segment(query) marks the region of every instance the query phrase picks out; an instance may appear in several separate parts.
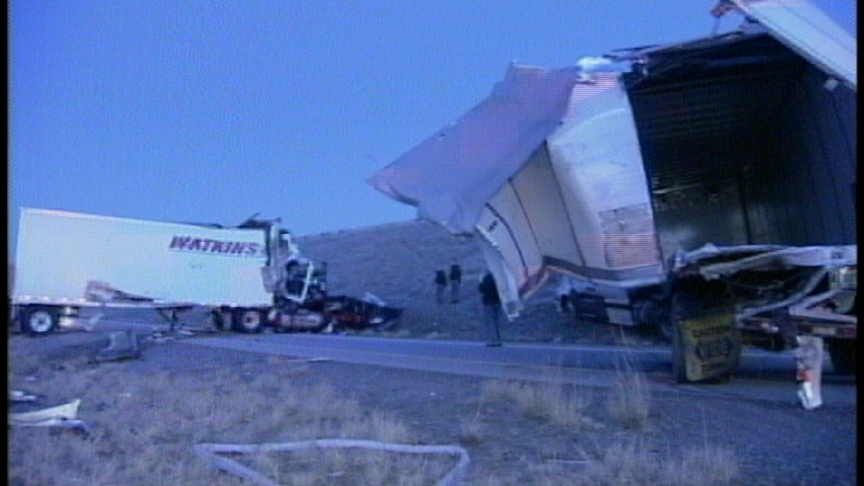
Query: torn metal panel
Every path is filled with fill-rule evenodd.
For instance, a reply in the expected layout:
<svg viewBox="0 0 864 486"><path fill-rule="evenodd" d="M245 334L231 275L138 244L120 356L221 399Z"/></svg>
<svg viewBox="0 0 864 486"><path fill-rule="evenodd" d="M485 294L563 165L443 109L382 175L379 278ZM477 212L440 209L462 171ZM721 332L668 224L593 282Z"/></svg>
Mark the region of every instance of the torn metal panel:
<svg viewBox="0 0 864 486"><path fill-rule="evenodd" d="M368 179L367 183L394 199L417 207L420 217L440 224L453 233L471 234L484 205L528 159L548 135L558 128L565 114L572 89L582 71L576 68L552 70L527 66L510 65L502 81L493 88L488 97L448 126L442 129Z"/></svg>
<svg viewBox="0 0 864 486"><path fill-rule="evenodd" d="M108 283L104 282L89 280L85 292L85 299L92 300L98 302L114 302L118 301L147 302L152 302L156 299L140 295L131 294L115 288Z"/></svg>

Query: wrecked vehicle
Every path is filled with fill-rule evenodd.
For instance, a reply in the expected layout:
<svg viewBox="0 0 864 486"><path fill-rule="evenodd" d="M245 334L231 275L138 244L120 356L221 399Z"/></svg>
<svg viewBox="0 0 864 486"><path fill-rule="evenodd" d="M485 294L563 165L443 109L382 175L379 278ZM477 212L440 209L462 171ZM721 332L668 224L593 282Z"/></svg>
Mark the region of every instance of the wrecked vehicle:
<svg viewBox="0 0 864 486"><path fill-rule="evenodd" d="M92 328L101 316L99 309L154 309L174 327L181 312L197 307L209 308L210 325L218 329L255 333L268 326L284 331L318 331L385 327L399 317L402 310L350 297L328 295L326 265L303 257L289 232L279 227L278 222L251 218L236 227L158 222L42 209L22 208L20 218L13 291L11 299L13 322L29 335L43 335L62 328ZM84 307L97 310L93 317L78 319Z"/></svg>
<svg viewBox="0 0 864 486"><path fill-rule="evenodd" d="M712 14L735 10L746 18L737 30L685 42L618 50L604 56L581 58L576 66L556 70L511 64L504 78L481 103L373 175L367 182L394 200L418 207L418 217L438 223L454 234L474 234L496 279L506 315L515 318L528 298L555 272L578 278L572 298L580 317L623 325L652 324L673 342L673 373L677 382L725 379L737 364L743 343L778 351L795 345L797 335L822 336L837 371L854 369L857 316L856 156L857 42L816 8L801 0L722 0Z"/></svg>

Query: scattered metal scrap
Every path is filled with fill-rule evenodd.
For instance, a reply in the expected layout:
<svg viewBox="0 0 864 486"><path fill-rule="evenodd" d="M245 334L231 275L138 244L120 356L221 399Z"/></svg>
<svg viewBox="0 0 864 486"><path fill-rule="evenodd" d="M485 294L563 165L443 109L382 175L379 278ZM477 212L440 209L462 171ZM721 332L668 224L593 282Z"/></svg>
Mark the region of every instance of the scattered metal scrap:
<svg viewBox="0 0 864 486"><path fill-rule="evenodd" d="M34 411L15 413L8 413L8 425L18 427L59 427L67 429L77 429L85 432L89 432L89 427L84 421L77 419L77 414L81 401L79 398L69 403Z"/></svg>
<svg viewBox="0 0 864 486"><path fill-rule="evenodd" d="M141 355L141 348L139 344L137 334L131 331L117 331L108 333L109 342L108 346L100 350L92 357L91 361L96 362L114 361L128 359L138 359Z"/></svg>
<svg viewBox="0 0 864 486"><path fill-rule="evenodd" d="M8 392L8 397L10 402L29 402L36 401L37 397L20 390L14 390L10 389Z"/></svg>

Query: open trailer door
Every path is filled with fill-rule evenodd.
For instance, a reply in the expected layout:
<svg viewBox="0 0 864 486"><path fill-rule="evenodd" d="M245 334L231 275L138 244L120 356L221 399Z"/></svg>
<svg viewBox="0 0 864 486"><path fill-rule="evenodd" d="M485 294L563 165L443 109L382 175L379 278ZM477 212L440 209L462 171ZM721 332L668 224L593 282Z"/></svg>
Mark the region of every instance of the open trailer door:
<svg viewBox="0 0 864 486"><path fill-rule="evenodd" d="M847 85L852 91L857 91L857 41L818 8L802 0L727 0L732 2L741 12L760 23L779 41L805 58L828 74Z"/></svg>

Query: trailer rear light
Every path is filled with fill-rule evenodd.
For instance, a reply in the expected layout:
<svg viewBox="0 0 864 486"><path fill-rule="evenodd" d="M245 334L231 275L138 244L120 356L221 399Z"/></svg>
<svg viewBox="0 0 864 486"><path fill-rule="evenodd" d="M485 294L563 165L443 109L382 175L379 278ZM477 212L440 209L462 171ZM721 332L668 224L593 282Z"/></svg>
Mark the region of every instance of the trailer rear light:
<svg viewBox="0 0 864 486"><path fill-rule="evenodd" d="M812 327L811 330L812 334L821 336L825 336L832 337L837 335L837 329L832 327Z"/></svg>
<svg viewBox="0 0 864 486"><path fill-rule="evenodd" d="M857 327L827 326L802 326L799 330L803 333L826 337L834 337L852 339L857 337Z"/></svg>
<svg viewBox="0 0 864 486"><path fill-rule="evenodd" d="M847 328L838 328L838 336L846 338L857 338L857 327L851 327Z"/></svg>

